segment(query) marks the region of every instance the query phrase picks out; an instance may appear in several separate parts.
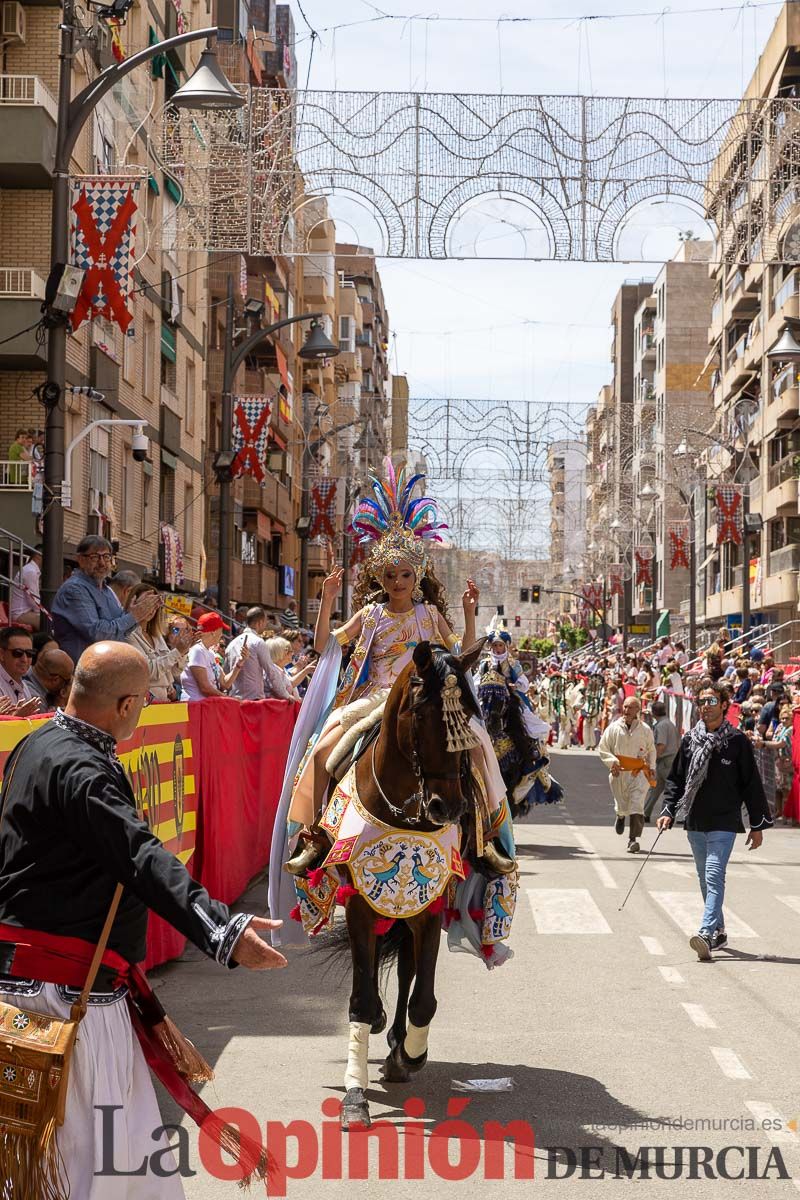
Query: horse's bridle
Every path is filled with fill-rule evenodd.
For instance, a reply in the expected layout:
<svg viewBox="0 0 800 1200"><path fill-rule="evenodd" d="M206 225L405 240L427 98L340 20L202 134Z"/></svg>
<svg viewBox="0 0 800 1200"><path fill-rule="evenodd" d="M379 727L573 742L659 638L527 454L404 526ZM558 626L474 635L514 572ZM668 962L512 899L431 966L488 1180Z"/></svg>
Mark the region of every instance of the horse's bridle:
<svg viewBox="0 0 800 1200"><path fill-rule="evenodd" d="M428 780L460 781L462 777L465 751L459 751L457 771L426 775L423 762L417 748L417 710L422 707L424 702L418 702L410 705L411 723L411 756L410 762L418 784L417 790L399 807L394 805L389 799L378 780L375 765L375 753L377 741L372 743L371 762L372 777L382 799L392 815L405 821L409 826L414 827L426 821L431 824L437 824L424 815L425 804L430 797ZM417 805L416 815L407 815L406 808L415 801ZM423 682L414 676L409 681L412 685Z"/></svg>

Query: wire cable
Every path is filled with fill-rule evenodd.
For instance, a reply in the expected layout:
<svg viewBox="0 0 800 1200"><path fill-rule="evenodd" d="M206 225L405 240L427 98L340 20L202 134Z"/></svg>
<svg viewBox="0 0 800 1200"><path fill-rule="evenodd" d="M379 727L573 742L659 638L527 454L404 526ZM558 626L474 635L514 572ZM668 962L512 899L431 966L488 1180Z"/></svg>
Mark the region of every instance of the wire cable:
<svg viewBox="0 0 800 1200"><path fill-rule="evenodd" d="M34 330L41 326L41 321L39 320L31 325L1 340L0 341L0 346L12 341Z"/></svg>

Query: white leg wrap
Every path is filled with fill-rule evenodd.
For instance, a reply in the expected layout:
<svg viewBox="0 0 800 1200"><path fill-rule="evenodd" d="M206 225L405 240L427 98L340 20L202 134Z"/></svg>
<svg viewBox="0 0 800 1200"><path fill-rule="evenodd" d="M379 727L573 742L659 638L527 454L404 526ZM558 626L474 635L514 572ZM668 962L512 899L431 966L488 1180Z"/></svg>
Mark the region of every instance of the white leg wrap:
<svg viewBox="0 0 800 1200"><path fill-rule="evenodd" d="M427 1051L430 1025L429 1024L423 1027L417 1027L413 1023L409 1023L408 1028L403 1047L406 1057L415 1059L418 1058Z"/></svg>
<svg viewBox="0 0 800 1200"><path fill-rule="evenodd" d="M357 1022L351 1022L347 1066L344 1079L345 1089L357 1088L366 1089L368 1085L368 1055L370 1031L371 1027L369 1023Z"/></svg>

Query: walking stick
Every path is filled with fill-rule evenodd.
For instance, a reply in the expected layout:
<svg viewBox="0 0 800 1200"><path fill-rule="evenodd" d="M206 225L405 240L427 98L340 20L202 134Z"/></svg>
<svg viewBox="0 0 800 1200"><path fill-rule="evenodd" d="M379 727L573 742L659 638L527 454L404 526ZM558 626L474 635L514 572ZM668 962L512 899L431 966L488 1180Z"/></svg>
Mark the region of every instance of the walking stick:
<svg viewBox="0 0 800 1200"><path fill-rule="evenodd" d="M653 843L636 876L618 911L622 911L638 880L657 844L664 830L663 828L658 831L657 836Z"/></svg>

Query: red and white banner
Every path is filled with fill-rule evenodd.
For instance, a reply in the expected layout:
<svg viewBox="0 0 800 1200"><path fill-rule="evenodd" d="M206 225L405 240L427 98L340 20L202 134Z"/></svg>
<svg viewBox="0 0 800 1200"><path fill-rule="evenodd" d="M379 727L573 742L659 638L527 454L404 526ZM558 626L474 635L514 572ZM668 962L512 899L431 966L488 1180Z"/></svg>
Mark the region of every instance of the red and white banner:
<svg viewBox="0 0 800 1200"><path fill-rule="evenodd" d="M264 482L267 446L272 405L270 399L262 394L253 396L234 396L233 401L233 448L236 454L232 469L234 477L249 474L260 483Z"/></svg>
<svg viewBox="0 0 800 1200"><path fill-rule="evenodd" d="M652 564L653 552L651 548L645 547L641 547L635 551L635 577L637 585L652 586Z"/></svg>
<svg viewBox="0 0 800 1200"><path fill-rule="evenodd" d="M623 571L623 564L611 564L608 569L608 593L611 598L617 596L622 597L624 594Z"/></svg>
<svg viewBox="0 0 800 1200"><path fill-rule="evenodd" d="M337 489L338 479L329 477L322 477L312 487L310 512L311 522L308 537L312 538L322 536L333 540L335 536L335 519Z"/></svg>
<svg viewBox="0 0 800 1200"><path fill-rule="evenodd" d="M717 510L717 546L728 541L737 545L742 545L743 523L743 494L741 489L728 485L715 488L715 502Z"/></svg>
<svg viewBox="0 0 800 1200"><path fill-rule="evenodd" d="M689 568L688 548L689 536L689 527L688 522L671 522L668 529L670 557L670 569Z"/></svg>
<svg viewBox="0 0 800 1200"><path fill-rule="evenodd" d="M137 210L135 195L141 181L137 178L113 179L106 177L72 179L70 186L70 263L86 272L70 321L73 333L87 320L99 317L114 323L129 336L133 335L130 295L132 290Z"/></svg>

